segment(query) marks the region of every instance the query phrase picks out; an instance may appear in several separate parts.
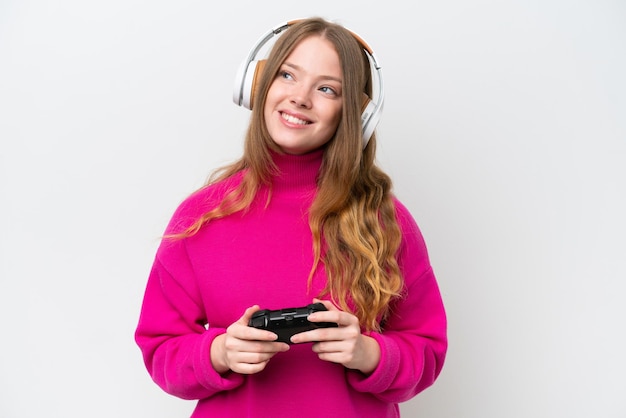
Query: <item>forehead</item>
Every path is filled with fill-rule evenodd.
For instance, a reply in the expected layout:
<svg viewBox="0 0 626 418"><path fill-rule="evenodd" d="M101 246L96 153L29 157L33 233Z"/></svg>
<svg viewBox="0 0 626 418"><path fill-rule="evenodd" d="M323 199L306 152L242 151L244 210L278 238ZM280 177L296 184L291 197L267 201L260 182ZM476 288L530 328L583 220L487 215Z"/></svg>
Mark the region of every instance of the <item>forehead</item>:
<svg viewBox="0 0 626 418"><path fill-rule="evenodd" d="M308 72L318 72L323 73L329 76L341 77L342 73L340 59L334 45L327 39L319 35L312 35L301 40L285 59L285 64L305 70Z"/></svg>

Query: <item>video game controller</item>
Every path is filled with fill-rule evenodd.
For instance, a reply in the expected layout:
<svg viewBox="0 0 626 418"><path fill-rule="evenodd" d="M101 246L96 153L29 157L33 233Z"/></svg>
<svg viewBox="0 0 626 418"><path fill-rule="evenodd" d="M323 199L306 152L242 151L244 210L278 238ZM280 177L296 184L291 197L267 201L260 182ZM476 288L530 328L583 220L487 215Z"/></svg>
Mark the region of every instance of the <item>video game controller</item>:
<svg viewBox="0 0 626 418"><path fill-rule="evenodd" d="M290 340L291 336L303 332L319 328L337 327L337 323L327 322L312 322L308 321L308 316L314 312L323 311L327 311L326 307L321 303L314 303L303 307L274 310L265 309L255 312L251 318L248 325L255 328L267 330L276 333L278 337L277 341L293 344Z"/></svg>

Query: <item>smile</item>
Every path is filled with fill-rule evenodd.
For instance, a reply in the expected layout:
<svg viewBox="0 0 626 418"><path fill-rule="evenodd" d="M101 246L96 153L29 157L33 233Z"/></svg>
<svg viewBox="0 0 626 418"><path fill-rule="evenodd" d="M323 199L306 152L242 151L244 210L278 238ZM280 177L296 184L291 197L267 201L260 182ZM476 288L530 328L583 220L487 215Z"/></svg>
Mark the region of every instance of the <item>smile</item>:
<svg viewBox="0 0 626 418"><path fill-rule="evenodd" d="M282 114L281 112L281 117L286 121L290 123L301 125L305 125L310 123L310 122L303 120L291 115L287 114L283 112Z"/></svg>

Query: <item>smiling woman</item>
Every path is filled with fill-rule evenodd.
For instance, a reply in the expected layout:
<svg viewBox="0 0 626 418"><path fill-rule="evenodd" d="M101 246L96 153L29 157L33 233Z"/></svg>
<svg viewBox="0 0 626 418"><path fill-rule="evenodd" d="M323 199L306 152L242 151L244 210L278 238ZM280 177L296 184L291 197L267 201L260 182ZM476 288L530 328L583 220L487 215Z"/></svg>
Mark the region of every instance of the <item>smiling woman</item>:
<svg viewBox="0 0 626 418"><path fill-rule="evenodd" d="M373 132L383 99L374 100L373 83L372 53L361 39L346 28L316 17L284 24L267 60L254 71L256 77L246 94L252 111L242 159L216 172L207 184L183 201L172 218L153 263L135 336L150 375L163 390L181 398L199 400L192 417L226 416L247 417L339 416L344 417L399 417L399 405L432 385L441 372L447 349L446 313L421 232L407 209L391 192L391 179L375 163L376 136ZM248 326L257 311L313 304L321 303L325 308L308 315L308 322L337 324L336 328L316 327L293 335L288 343L278 341L275 332Z"/></svg>
<svg viewBox="0 0 626 418"><path fill-rule="evenodd" d="M320 147L328 142L337 129L341 115L342 98L341 93L342 78L339 57L332 43L320 36L312 36L305 39L292 51L283 64L268 92L265 101L265 121L269 135L282 151L291 154L303 154Z"/></svg>
<svg viewBox="0 0 626 418"><path fill-rule="evenodd" d="M342 106L341 88L342 84L342 74L339 57L332 43L321 36L312 36L303 40L288 56L267 93L264 112L269 135L282 151L291 154L300 154L317 149L328 142L336 130L340 119Z"/></svg>

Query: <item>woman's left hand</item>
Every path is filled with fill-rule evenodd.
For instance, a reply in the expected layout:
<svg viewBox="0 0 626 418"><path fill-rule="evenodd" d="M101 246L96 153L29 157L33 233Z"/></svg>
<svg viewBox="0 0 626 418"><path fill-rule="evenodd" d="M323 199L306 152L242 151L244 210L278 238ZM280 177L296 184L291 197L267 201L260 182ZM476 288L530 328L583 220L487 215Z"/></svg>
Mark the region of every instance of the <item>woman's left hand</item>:
<svg viewBox="0 0 626 418"><path fill-rule="evenodd" d="M371 373L377 366L380 360L380 348L376 340L361 333L358 318L350 313L338 310L331 301L314 299L313 303L322 302L328 310L312 313L308 319L312 322L335 322L339 326L335 328L320 328L294 335L290 340L294 343L314 342L312 349L318 356L322 360L341 364L347 368L358 370L366 374Z"/></svg>

